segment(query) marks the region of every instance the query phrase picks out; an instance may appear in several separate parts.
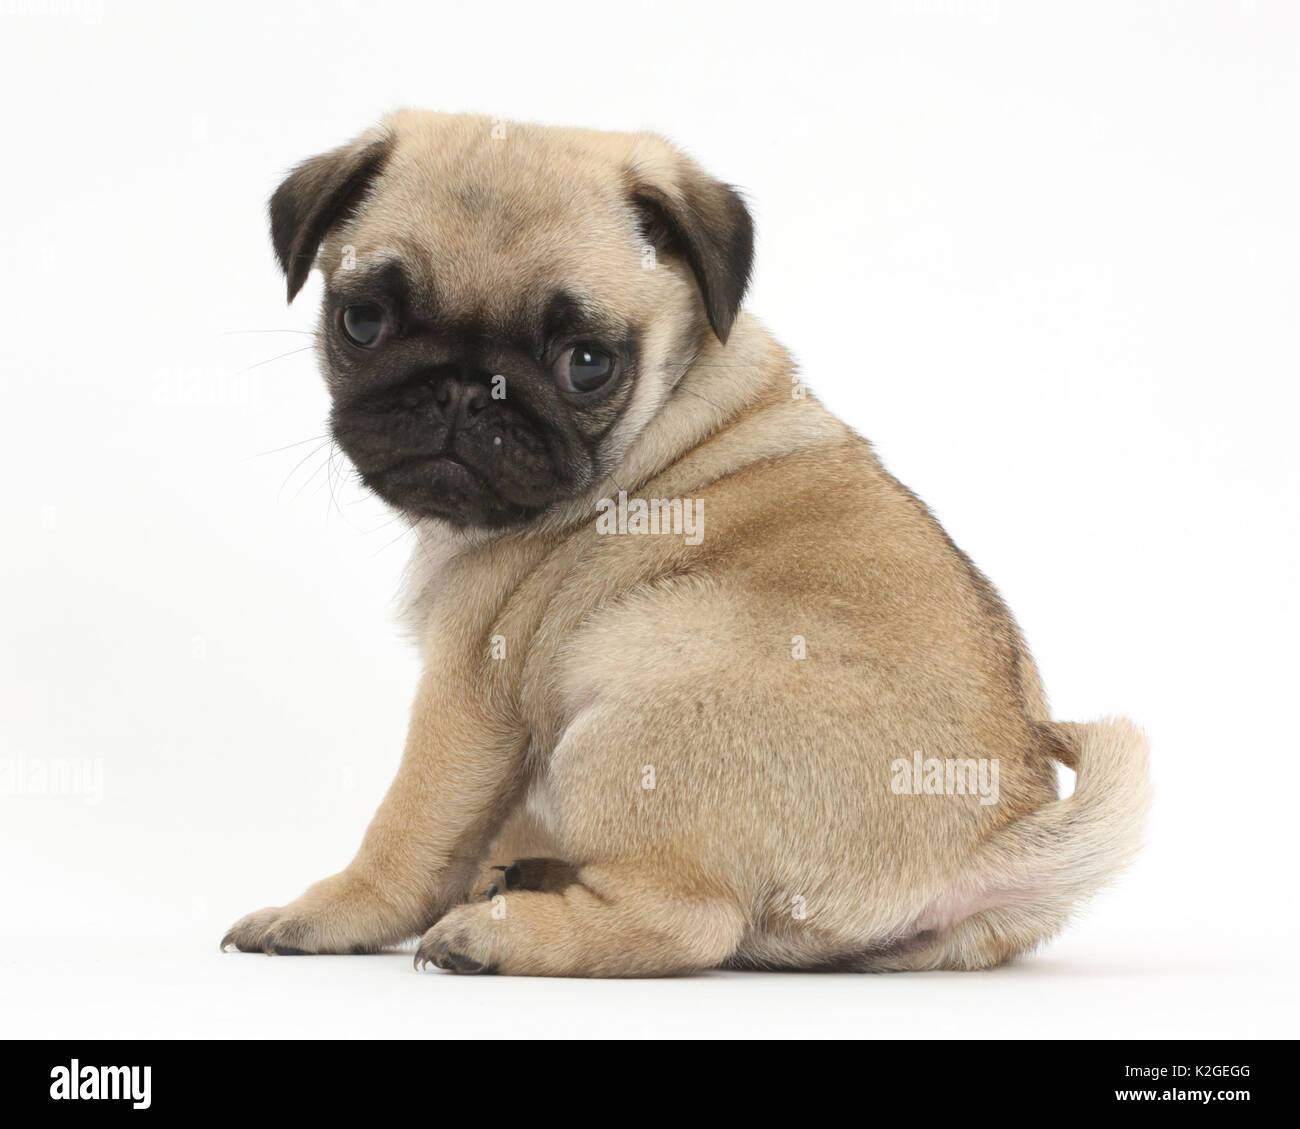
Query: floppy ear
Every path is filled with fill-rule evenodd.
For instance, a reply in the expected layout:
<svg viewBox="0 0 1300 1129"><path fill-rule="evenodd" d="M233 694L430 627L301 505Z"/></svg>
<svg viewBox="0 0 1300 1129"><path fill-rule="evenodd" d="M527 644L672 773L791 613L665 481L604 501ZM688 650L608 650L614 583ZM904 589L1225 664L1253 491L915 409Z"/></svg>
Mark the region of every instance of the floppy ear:
<svg viewBox="0 0 1300 1129"><path fill-rule="evenodd" d="M361 196L387 160L391 150L391 139L383 138L376 140L359 140L303 162L293 170L272 196L269 207L272 243L287 280L289 302L301 290L312 268L317 252L329 229L353 211Z"/></svg>
<svg viewBox="0 0 1300 1129"><path fill-rule="evenodd" d="M753 222L743 201L735 189L714 179L687 160L672 186L632 175L631 198L644 217L646 236L661 252L681 254L694 272L710 323L719 340L725 343L748 285L753 257Z"/></svg>

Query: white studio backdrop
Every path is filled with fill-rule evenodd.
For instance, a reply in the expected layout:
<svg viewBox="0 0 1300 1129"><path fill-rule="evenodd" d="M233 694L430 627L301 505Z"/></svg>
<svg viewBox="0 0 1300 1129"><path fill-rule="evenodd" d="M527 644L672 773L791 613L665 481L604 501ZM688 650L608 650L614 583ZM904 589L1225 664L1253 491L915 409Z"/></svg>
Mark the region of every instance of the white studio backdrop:
<svg viewBox="0 0 1300 1129"><path fill-rule="evenodd" d="M1296 974L1275 940L1295 931L1295 634L1300 154L1300 12L1286 3L1038 3L1010 0L829 4L230 3L211 8L155 3L6 0L0 6L0 81L5 111L3 408L0 412L0 761L13 781L34 764L83 770L59 795L0 789L0 1035L399 1034L1295 1035ZM1130 874L1043 953L994 974L827 978L727 974L657 985L467 981L410 972L408 958L296 961L218 955L219 936L243 912L287 899L348 860L396 765L418 666L391 613L409 543L321 441L327 401L309 349L318 280L287 310L265 227L265 200L286 170L403 105L666 134L748 195L758 228L757 274L748 305L795 354L812 389L865 436L1001 590L1025 631L1059 718L1128 714L1152 733L1157 799L1148 849Z"/></svg>

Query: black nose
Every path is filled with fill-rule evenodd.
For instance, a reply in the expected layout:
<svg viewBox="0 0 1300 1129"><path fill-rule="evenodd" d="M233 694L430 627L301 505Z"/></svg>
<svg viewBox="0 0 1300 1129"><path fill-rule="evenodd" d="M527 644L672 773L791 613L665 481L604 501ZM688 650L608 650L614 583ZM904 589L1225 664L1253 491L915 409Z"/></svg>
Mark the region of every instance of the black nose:
<svg viewBox="0 0 1300 1129"><path fill-rule="evenodd" d="M453 428L469 424L490 405L490 390L481 382L443 373L427 373L408 381L397 394L396 402L406 409L420 411L431 405L444 422Z"/></svg>
<svg viewBox="0 0 1300 1129"><path fill-rule="evenodd" d="M435 379L433 386L433 399L445 418L460 423L466 423L488 406L489 398L488 388L477 382L466 382L451 376L443 376Z"/></svg>

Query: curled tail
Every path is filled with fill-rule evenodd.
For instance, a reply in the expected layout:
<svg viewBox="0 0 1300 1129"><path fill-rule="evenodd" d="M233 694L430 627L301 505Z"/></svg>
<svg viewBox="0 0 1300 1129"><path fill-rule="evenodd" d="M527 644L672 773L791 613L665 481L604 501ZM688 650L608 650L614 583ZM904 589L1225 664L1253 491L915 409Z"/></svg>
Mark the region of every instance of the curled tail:
<svg viewBox="0 0 1300 1129"><path fill-rule="evenodd" d="M968 969L988 967L1041 944L1057 932L1078 904L1115 879L1140 849L1151 798L1148 764L1149 743L1141 730L1127 720L1114 718L1090 723L1052 723L1064 748L1061 759L1077 769L1076 789L1069 797L1049 803L998 829L982 843L963 879L919 914L913 936L889 950L865 954L860 967L866 970L941 968Z"/></svg>
<svg viewBox="0 0 1300 1129"><path fill-rule="evenodd" d="M1090 723L1055 723L1052 728L1071 753L1077 777L1074 794L1029 813L996 832L980 849L977 866L1008 889L1055 903L1066 909L1110 883L1131 862L1141 847L1151 796L1148 761L1149 742L1140 729L1127 720L1114 718Z"/></svg>

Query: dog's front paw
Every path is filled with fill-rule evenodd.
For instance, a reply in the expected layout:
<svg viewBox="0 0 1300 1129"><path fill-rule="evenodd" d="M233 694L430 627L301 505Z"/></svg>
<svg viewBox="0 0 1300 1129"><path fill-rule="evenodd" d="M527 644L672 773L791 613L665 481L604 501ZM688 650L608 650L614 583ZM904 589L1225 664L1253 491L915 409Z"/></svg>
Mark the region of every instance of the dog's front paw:
<svg viewBox="0 0 1300 1129"><path fill-rule="evenodd" d="M319 910L298 910L296 902L284 907L271 907L248 915L235 924L222 939L221 948L224 952L233 947L242 952L260 952L272 955L360 954L374 951L383 946L377 942L357 939L358 930L348 930Z"/></svg>
<svg viewBox="0 0 1300 1129"><path fill-rule="evenodd" d="M232 946L242 952L260 952L277 955L358 954L376 951L403 934L391 908L378 899L369 886L341 875L319 883L294 902L282 907L269 907L246 916L236 923L222 939L221 948L224 952Z"/></svg>
<svg viewBox="0 0 1300 1129"><path fill-rule="evenodd" d="M417 971L431 964L444 970L461 973L490 973L496 971L501 953L503 921L494 916L494 903L461 905L451 911L423 935L416 952L414 961Z"/></svg>
<svg viewBox="0 0 1300 1129"><path fill-rule="evenodd" d="M232 946L241 952L262 952L278 955L301 955L318 950L302 947L312 930L309 924L300 918L294 918L290 907L269 907L243 917L226 933L221 942L221 950L226 951Z"/></svg>

